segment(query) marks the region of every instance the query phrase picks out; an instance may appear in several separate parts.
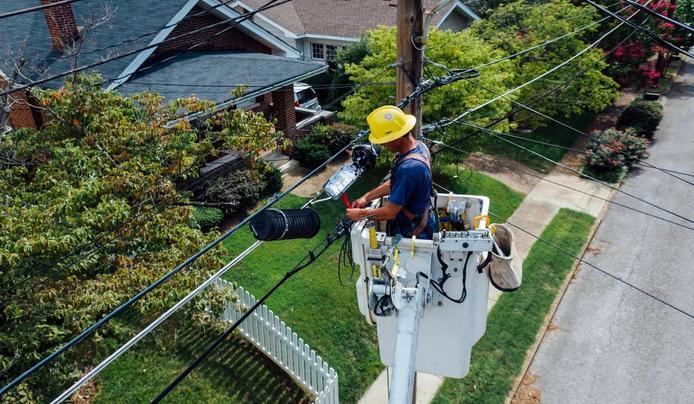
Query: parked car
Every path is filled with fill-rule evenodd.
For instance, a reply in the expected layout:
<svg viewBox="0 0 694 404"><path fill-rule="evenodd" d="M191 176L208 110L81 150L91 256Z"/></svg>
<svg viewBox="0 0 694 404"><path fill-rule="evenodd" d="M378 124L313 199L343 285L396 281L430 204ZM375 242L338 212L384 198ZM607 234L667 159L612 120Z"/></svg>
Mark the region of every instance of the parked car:
<svg viewBox="0 0 694 404"><path fill-rule="evenodd" d="M309 109L318 110L322 110L318 100L316 93L313 88L309 85L305 83L298 82L294 84L295 106Z"/></svg>

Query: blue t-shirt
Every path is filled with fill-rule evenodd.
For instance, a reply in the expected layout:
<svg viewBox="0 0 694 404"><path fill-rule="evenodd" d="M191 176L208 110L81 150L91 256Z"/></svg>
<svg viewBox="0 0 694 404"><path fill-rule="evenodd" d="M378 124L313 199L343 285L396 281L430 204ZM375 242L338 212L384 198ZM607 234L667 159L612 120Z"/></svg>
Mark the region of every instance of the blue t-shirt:
<svg viewBox="0 0 694 404"><path fill-rule="evenodd" d="M414 214L418 216L422 215L426 207L430 205L431 173L425 163L419 160L409 158L396 165L391 181L391 191L389 200L393 203L406 208ZM412 226L412 222L400 211L395 220L396 227L408 229ZM429 153L424 144L420 143L414 149L404 155L398 155L396 161L410 154L420 154L429 157ZM436 222L430 217L429 223L432 229Z"/></svg>

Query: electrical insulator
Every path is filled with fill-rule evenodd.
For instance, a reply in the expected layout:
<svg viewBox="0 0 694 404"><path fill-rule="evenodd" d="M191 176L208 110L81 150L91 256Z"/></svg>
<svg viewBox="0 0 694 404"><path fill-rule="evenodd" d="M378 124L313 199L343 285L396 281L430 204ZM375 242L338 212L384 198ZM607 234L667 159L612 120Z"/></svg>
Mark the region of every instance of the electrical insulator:
<svg viewBox="0 0 694 404"><path fill-rule="evenodd" d="M256 216L251 222L250 227L255 239L265 241L282 240L302 238L311 238L318 234L320 227L320 217L316 211L310 208L305 208L301 209L267 209Z"/></svg>

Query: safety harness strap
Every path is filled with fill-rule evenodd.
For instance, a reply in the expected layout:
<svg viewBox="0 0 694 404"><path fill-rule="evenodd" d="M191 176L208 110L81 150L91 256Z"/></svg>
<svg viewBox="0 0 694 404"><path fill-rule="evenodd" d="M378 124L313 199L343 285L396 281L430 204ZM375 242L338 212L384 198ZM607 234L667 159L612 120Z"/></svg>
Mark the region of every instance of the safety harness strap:
<svg viewBox="0 0 694 404"><path fill-rule="evenodd" d="M428 224L428 219L430 211L430 204L424 210L420 218L407 208L403 207L401 210L407 219L414 223L417 223L417 227L413 230L412 234L417 236L423 232L426 228ZM430 161L425 155L412 153L405 156L399 161L398 160L398 165L402 163L403 161L411 159L413 160L417 160L424 163L429 171L430 179L432 175Z"/></svg>

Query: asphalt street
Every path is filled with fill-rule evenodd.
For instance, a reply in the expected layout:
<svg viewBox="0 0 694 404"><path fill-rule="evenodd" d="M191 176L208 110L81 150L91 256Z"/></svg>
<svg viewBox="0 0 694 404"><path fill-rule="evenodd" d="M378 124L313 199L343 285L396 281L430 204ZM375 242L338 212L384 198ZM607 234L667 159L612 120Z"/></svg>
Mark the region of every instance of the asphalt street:
<svg viewBox="0 0 694 404"><path fill-rule="evenodd" d="M539 389L542 403L694 403L694 320L619 282L583 264L560 304L554 322L539 349L528 371L537 378L532 387ZM694 232L616 206L611 204L584 259L694 315ZM653 165L694 174L694 64L691 60L683 69L673 89L663 101L665 116L657 131L648 161ZM622 189L694 220L694 187L653 169L640 169L628 175ZM623 194L616 194L615 201L670 218L683 224L694 225L636 201ZM693 183L694 176L681 176Z"/></svg>

